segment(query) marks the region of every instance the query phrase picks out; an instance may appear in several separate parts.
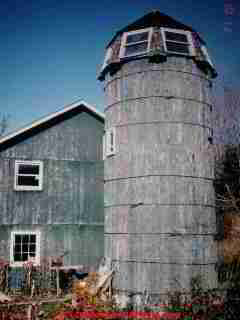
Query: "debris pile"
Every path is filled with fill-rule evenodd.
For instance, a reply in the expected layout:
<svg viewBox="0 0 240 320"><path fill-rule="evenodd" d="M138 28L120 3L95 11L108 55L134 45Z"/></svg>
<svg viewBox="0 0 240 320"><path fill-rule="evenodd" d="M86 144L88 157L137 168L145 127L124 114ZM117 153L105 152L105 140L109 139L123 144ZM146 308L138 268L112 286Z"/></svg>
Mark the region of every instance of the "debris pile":
<svg viewBox="0 0 240 320"><path fill-rule="evenodd" d="M107 311L111 311L115 306L112 295L112 280L114 272L114 269L109 261L105 259L103 263L99 266L98 270L93 272L86 272L69 269L66 273L71 275L65 278L66 281L70 281L70 279L74 278L72 287L68 289L68 292L61 291L59 295L55 291L55 295L47 298L41 295L38 295L39 291L35 289L34 272L33 263L27 263L24 265L24 269L26 277L25 285L28 290L24 290L22 295L9 296L0 291L0 319L4 318L13 320L24 319L29 319L34 320L43 318L48 320L53 319L64 319L65 312L82 311L92 311L94 312L102 310ZM57 265L58 271L63 267ZM17 309L17 313L15 318L15 312ZM23 294L27 292L27 296ZM60 288L58 283L58 288Z"/></svg>
<svg viewBox="0 0 240 320"><path fill-rule="evenodd" d="M83 280L75 280L73 286L73 294L76 298L83 297L97 297L104 301L111 299L111 283L113 272L114 271L109 271L111 272L90 272L87 277Z"/></svg>

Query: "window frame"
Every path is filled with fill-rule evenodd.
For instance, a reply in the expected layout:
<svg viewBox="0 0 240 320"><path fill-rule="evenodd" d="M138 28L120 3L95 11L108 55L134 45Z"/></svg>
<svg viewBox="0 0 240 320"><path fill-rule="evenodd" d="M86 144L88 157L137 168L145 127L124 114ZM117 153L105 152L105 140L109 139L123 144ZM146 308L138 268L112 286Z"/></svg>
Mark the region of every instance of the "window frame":
<svg viewBox="0 0 240 320"><path fill-rule="evenodd" d="M209 128L207 129L208 131L208 137L207 137L209 144L213 144L213 128Z"/></svg>
<svg viewBox="0 0 240 320"><path fill-rule="evenodd" d="M168 28L163 27L162 26L161 31L163 42L164 49L166 53L170 54L174 54L186 56L195 56L195 50L193 42L193 40L191 32L187 30L183 30ZM165 33L165 32L169 32L178 34L182 34L186 35L188 41L189 53L184 53L175 51L171 51L167 49L167 45L166 42L170 42L180 44L186 44L185 42L170 40L167 39Z"/></svg>
<svg viewBox="0 0 240 320"><path fill-rule="evenodd" d="M213 68L214 68L213 64L208 53L207 47L205 45L201 45L201 50L206 60L211 66Z"/></svg>
<svg viewBox="0 0 240 320"><path fill-rule="evenodd" d="M116 128L114 127L108 128L110 129L105 130L105 133L103 137L103 160L107 158L108 157L112 156L116 154Z"/></svg>
<svg viewBox="0 0 240 320"><path fill-rule="evenodd" d="M106 133L105 130L102 138L102 148L103 156L102 157L104 161L106 158Z"/></svg>
<svg viewBox="0 0 240 320"><path fill-rule="evenodd" d="M10 266L17 267L21 267L26 263L30 261L33 261L33 265L35 266L39 266L40 264L40 231L18 230L20 231L12 231L11 234L10 254ZM36 235L36 241L35 258L30 260L22 261L14 261L14 255L15 239L16 235ZM28 253L29 255L29 250Z"/></svg>
<svg viewBox="0 0 240 320"><path fill-rule="evenodd" d="M19 160L15 160L14 175L14 190L17 191L41 191L43 188L43 162L41 161L20 160ZM23 174L20 174L18 173L19 167L21 164L37 166L39 166L39 174L30 174L26 176L31 176L38 177L39 184L40 185L36 186L18 185L17 180L18 182L18 176L23 176Z"/></svg>
<svg viewBox="0 0 240 320"><path fill-rule="evenodd" d="M121 44L120 51L119 55L120 59L142 55L146 55L151 49L151 42L153 30L153 28L143 28L145 29L140 29L132 31L126 32L124 32L121 40ZM127 46L130 46L136 44L142 43L146 42L147 42L147 50L131 54L125 55L125 50ZM130 34L131 35L143 33L147 32L148 32L148 39L146 40L135 42L129 45L127 45L127 38Z"/></svg>

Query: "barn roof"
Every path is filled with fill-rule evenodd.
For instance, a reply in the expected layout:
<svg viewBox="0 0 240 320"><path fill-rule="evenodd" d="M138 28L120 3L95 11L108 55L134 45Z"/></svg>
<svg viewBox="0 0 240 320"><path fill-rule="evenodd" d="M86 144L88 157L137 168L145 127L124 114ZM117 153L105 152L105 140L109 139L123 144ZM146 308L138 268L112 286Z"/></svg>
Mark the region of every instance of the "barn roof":
<svg viewBox="0 0 240 320"><path fill-rule="evenodd" d="M94 117L100 121L104 123L105 119L105 115L94 107L90 105L82 100L80 100L66 106L62 109L54 113L52 113L40 119L35 121L28 125L5 136L0 139L0 151L2 151L44 130L53 126L82 112L86 112Z"/></svg>
<svg viewBox="0 0 240 320"><path fill-rule="evenodd" d="M162 27L171 28L175 29L188 30L197 34L202 43L206 43L200 37L195 30L188 26L176 20L169 16L164 14L157 10L149 13L132 23L118 31L117 32L113 38L109 43L107 47L111 45L118 36L125 32L151 27Z"/></svg>

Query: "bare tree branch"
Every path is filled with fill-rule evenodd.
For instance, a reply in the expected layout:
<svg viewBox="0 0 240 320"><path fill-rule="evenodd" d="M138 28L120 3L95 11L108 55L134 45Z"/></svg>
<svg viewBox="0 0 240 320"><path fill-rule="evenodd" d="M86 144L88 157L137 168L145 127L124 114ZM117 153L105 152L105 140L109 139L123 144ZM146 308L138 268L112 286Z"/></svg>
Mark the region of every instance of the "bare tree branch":
<svg viewBox="0 0 240 320"><path fill-rule="evenodd" d="M4 114L0 115L0 137L4 135L6 132L9 126L10 115L8 114Z"/></svg>
<svg viewBox="0 0 240 320"><path fill-rule="evenodd" d="M214 136L214 143L219 144L232 145L236 145L240 143L240 124L239 120L240 116L240 91L236 89L231 88L223 84L223 95L213 96L213 104L214 104L212 120L213 124Z"/></svg>

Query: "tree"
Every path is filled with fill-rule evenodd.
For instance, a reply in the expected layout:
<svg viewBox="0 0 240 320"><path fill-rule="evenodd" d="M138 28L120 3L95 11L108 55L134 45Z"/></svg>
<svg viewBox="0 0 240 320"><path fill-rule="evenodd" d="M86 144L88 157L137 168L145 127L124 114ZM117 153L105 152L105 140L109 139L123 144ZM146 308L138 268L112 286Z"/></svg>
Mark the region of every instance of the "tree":
<svg viewBox="0 0 240 320"><path fill-rule="evenodd" d="M240 144L240 94L239 90L230 87L223 84L223 95L218 95L213 98L213 106L214 104L212 122L213 126L214 140L214 144L232 145L236 145Z"/></svg>
<svg viewBox="0 0 240 320"><path fill-rule="evenodd" d="M10 115L8 114L4 114L0 115L0 137L4 135L6 132L9 126Z"/></svg>

